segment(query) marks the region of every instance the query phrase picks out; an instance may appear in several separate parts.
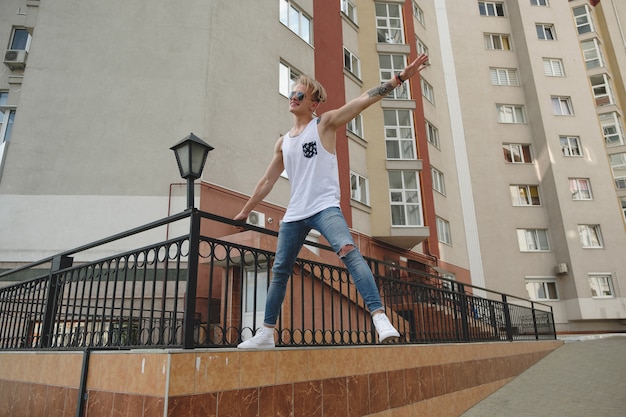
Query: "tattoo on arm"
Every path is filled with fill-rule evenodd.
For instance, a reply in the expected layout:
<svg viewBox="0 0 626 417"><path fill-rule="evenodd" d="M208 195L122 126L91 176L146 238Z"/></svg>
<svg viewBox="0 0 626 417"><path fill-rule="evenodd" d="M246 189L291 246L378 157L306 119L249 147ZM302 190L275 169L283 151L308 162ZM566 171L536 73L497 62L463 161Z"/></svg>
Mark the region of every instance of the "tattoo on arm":
<svg viewBox="0 0 626 417"><path fill-rule="evenodd" d="M389 82L386 82L380 86L372 88L368 92L369 97L373 97L378 96L384 97L388 95L394 88Z"/></svg>

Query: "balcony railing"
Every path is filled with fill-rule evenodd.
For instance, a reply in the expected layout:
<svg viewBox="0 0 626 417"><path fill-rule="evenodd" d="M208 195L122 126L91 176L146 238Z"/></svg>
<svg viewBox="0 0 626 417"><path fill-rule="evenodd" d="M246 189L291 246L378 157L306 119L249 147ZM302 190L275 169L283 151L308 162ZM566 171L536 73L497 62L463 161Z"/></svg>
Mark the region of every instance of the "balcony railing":
<svg viewBox="0 0 626 417"><path fill-rule="evenodd" d="M181 347L233 348L262 325L265 298L275 252L229 241L229 237L216 238L200 233L219 225L241 225L229 219L193 209L1 274L0 281L11 283L0 290L0 349L115 349ZM447 280L438 276L366 257L372 268L387 314L402 336L400 344L555 339L555 328L551 306ZM345 268L321 262L314 255L297 259L277 327L277 346L371 345L377 343L371 319ZM131 238L138 248L117 253L114 247ZM276 232L248 225L247 228L275 239ZM306 243L322 250L332 250L314 242ZM169 238L177 230L183 233Z"/></svg>

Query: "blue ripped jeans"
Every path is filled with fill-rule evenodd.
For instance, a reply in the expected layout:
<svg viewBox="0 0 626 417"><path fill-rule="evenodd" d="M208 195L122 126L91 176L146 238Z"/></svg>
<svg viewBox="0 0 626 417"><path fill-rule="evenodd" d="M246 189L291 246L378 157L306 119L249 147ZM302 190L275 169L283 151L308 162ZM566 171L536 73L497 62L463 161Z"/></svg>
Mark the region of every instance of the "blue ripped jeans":
<svg viewBox="0 0 626 417"><path fill-rule="evenodd" d="M298 254L310 230L314 229L320 232L330 244L337 254L345 245L353 245L352 249L341 258L348 270L354 282L370 313L383 309L379 293L371 270L356 247L342 213L338 207L330 207L306 219L293 222L283 222L280 226L275 260L272 269L272 276L267 295L264 324L269 327L275 327L286 292L287 283L293 271L293 267Z"/></svg>

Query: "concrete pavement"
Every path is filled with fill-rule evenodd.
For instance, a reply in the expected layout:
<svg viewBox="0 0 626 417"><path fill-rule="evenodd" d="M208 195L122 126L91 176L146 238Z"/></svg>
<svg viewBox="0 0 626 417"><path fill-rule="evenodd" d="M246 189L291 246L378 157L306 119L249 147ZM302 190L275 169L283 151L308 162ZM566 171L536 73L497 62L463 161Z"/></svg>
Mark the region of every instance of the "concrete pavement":
<svg viewBox="0 0 626 417"><path fill-rule="evenodd" d="M612 335L603 335L558 337L564 340L565 344L521 374L509 383L464 413L462 417L626 417L626 334Z"/></svg>

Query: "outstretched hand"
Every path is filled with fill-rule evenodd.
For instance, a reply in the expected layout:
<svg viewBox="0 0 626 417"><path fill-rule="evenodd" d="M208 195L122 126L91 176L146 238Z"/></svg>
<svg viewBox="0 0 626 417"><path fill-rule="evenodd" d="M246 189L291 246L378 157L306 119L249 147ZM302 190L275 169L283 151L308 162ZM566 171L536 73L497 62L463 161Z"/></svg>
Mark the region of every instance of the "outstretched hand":
<svg viewBox="0 0 626 417"><path fill-rule="evenodd" d="M403 80L407 80L415 75L428 66L428 55L424 54L420 54L417 58L410 63L404 70L400 72L400 76Z"/></svg>

